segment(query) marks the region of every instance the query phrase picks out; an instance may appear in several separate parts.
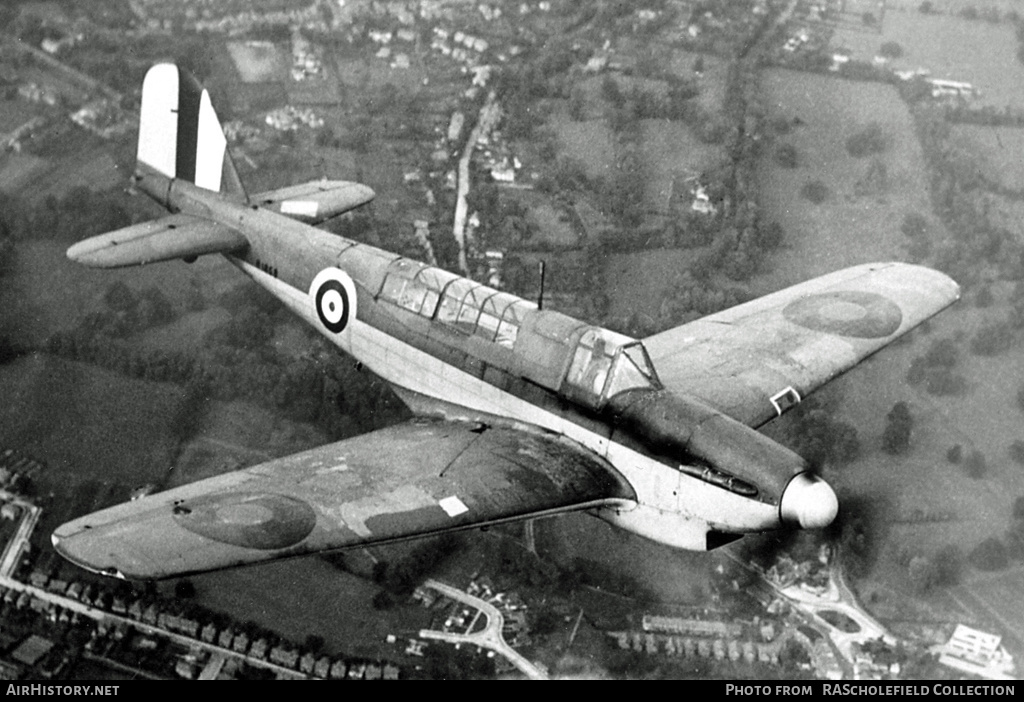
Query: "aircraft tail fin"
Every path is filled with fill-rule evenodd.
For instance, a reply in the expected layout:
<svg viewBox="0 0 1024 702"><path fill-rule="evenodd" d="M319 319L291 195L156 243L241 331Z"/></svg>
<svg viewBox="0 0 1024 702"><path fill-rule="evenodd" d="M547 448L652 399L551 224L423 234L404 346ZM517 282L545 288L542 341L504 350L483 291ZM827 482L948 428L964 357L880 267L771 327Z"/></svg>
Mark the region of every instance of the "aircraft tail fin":
<svg viewBox="0 0 1024 702"><path fill-rule="evenodd" d="M187 72L172 64L156 64L148 70L143 84L137 156L137 168L148 168L168 177L186 180L208 190L247 196L227 149L227 140L213 106L208 92Z"/></svg>

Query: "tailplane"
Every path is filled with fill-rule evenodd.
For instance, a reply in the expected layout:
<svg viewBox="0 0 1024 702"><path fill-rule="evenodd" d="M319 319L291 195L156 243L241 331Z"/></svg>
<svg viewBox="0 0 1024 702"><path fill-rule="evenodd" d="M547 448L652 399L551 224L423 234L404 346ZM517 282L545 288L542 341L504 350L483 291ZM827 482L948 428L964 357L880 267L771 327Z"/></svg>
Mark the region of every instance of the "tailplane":
<svg viewBox="0 0 1024 702"><path fill-rule="evenodd" d="M156 64L148 71L143 84L137 156L137 168L143 175L147 169L171 178L185 180L207 190L245 196L245 192L228 151L226 138L207 91L188 73L172 64Z"/></svg>

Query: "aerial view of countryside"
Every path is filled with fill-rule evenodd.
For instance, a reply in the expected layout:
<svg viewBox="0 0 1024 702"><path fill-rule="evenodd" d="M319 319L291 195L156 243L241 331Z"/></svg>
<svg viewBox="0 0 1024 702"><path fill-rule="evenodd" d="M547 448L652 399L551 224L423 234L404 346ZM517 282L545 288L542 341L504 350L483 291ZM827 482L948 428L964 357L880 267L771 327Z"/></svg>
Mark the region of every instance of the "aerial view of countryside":
<svg viewBox="0 0 1024 702"><path fill-rule="evenodd" d="M1006 0L14 0L0 4L0 678L15 680L367 679L1017 680L1024 662L1024 1ZM673 373L656 352L663 333L838 270L882 262L953 284L904 337L899 305L875 293L846 293L811 321L847 333L895 307L896 325L862 356L829 368L808 392L781 384L763 418L728 422L801 462L839 510L772 529L703 527L698 545L619 525L610 511L643 501L613 466L614 450L658 456L623 433L634 407L616 405L614 366L589 397L571 385L581 353L555 365L556 325L529 320L581 320L632 360L634 377L657 388ZM225 485L335 446L356 446L396 472L401 458L358 438L449 430L475 439L528 435L531 445L472 468L482 486L503 466L501 497L532 500L554 481L561 500L467 522L479 505L467 491L428 505L453 527L413 529L403 521L413 488L380 498L397 511L353 516L364 503L339 501L335 510L360 538L394 528L385 538L288 551L330 512L283 495L260 495L273 519L310 525L293 540L249 526L253 505L175 500L166 522L251 555L177 569L151 580L73 556L62 526L116 505L139 514L202 479ZM256 257L243 235L247 212L318 227L301 255L343 261L324 241L392 255L389 271L413 265L450 283L404 327L378 310L407 304L382 275L369 294L342 271L334 288L302 279L317 309L289 301L299 257ZM786 499L698 460L678 467L683 516L751 494L786 519ZM181 230L172 253L103 269L81 265L83 240L125 228L157 238L159 225ZM239 230L216 228L173 198L203 189L210 131L220 120L225 188L194 197L237 199ZM476 391L441 387L445 420L420 417L435 359L445 379L471 376L508 405L508 425L458 413ZM146 145L143 82L156 87L171 70L178 144ZM446 305L461 284L505 302L486 331L487 303L458 307L448 327L474 312L457 359L444 350ZM303 196L341 181L368 186L324 217ZM351 335L374 326L380 357L345 353L322 328ZM498 352L554 364L555 380L525 364L495 371ZM822 333L818 346L799 350L822 365L848 352ZM556 479L567 456L601 471L592 487L577 475ZM203 86L191 135L183 136L188 91ZM146 153L171 153L157 194ZM524 428L520 405L561 422ZM294 470L349 473L344 457L333 468L307 462ZM551 462L522 478L538 451ZM578 428L601 436L599 457ZM491 348L472 355L484 330Z"/></svg>

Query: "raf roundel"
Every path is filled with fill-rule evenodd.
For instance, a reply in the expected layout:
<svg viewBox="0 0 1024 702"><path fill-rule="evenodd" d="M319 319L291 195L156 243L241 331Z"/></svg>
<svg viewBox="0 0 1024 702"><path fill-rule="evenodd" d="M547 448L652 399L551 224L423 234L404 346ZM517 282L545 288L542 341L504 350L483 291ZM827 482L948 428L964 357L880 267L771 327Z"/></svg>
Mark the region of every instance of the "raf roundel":
<svg viewBox="0 0 1024 702"><path fill-rule="evenodd" d="M336 268L330 268L322 271L317 275L310 287L310 292L319 322L329 331L336 334L344 332L355 313L355 289L351 278L344 272Z"/></svg>

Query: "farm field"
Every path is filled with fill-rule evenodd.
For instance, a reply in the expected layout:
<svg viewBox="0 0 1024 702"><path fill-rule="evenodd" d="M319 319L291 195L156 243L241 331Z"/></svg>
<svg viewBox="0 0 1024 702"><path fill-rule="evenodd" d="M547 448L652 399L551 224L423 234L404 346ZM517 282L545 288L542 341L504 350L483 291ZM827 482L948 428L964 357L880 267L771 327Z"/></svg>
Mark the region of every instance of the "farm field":
<svg viewBox="0 0 1024 702"><path fill-rule="evenodd" d="M988 201L992 203L990 211L993 223L1015 233L1018 241L1024 244L1024 201L1016 200L990 195Z"/></svg>
<svg viewBox="0 0 1024 702"><path fill-rule="evenodd" d="M975 164L986 180L1011 190L1024 192L1024 160L1021 155L1024 154L1024 130L1015 128L968 125L953 125L951 137L953 144L964 153L972 155Z"/></svg>
<svg viewBox="0 0 1024 702"><path fill-rule="evenodd" d="M762 85L771 117L801 121L788 135L778 137L759 164L758 183L767 217L780 223L786 233L782 250L775 255L774 273L764 279L765 290L776 289L847 266L876 260L903 259L905 239L898 226L908 212L926 213L930 211L925 165L908 112L892 86L872 83L856 83L825 76L778 70L766 71ZM884 187L872 194L857 194L857 183L866 177L874 157L856 159L847 152L846 139L874 123L880 126L887 146L878 156L886 171ZM777 144L793 144L799 157L797 168L784 168L774 159ZM823 202L817 205L801 195L801 188L814 180L825 184L828 194Z"/></svg>
<svg viewBox="0 0 1024 702"><path fill-rule="evenodd" d="M119 169L114 159L109 153L99 152L88 152L61 162L60 168L54 169L43 179L39 179L35 182L30 195L32 199L38 201L49 195L62 198L74 187L86 187L94 191L122 186L127 183L127 175Z"/></svg>
<svg viewBox="0 0 1024 702"><path fill-rule="evenodd" d="M0 135L8 133L16 128L32 119L38 113L38 107L22 99L17 98L12 100L0 99Z"/></svg>
<svg viewBox="0 0 1024 702"><path fill-rule="evenodd" d="M1007 642L1017 649L1014 653L1019 656L1024 647L1024 606L1021 601L1021 593L1024 589L1024 568L1019 565L1008 570L996 573L989 573L973 578L969 584L956 588L953 593L956 598L976 611L989 625L1002 631L1010 638Z"/></svg>
<svg viewBox="0 0 1024 702"><path fill-rule="evenodd" d="M882 34L861 29L842 29L836 32L830 45L835 49L844 48L851 50L853 59L871 62L884 42L897 42L903 48L903 56L893 61L891 66L900 70L914 70L921 68L931 71L931 77L969 82L980 91L976 104L1024 109L1024 65L1016 60L1018 46L1013 24L1009 22L994 24L983 21L969 21L955 15L922 14L915 9L911 11L886 11Z"/></svg>
<svg viewBox="0 0 1024 702"><path fill-rule="evenodd" d="M5 399L0 408L0 433L8 444L15 445L45 461L49 467L38 476L40 482L65 492L68 483L87 479L122 482L132 487L162 478L176 443L170 433L171 420L183 394L176 386L133 379L92 366L45 355L31 355L0 367L0 393Z"/></svg>
<svg viewBox="0 0 1024 702"><path fill-rule="evenodd" d="M341 571L318 557L307 557L212 573L191 578L197 589L196 603L230 615L239 622L252 621L269 628L300 644L310 635L323 636L327 651L357 656L375 657L397 650L384 642L388 634L400 635L413 633L428 623L429 611L415 605L401 605L388 610L375 610L370 602L380 589L369 580Z"/></svg>
<svg viewBox="0 0 1024 702"><path fill-rule="evenodd" d="M257 42L253 41L241 42L227 42L227 48L236 69L244 83L280 82L289 78L289 59L288 52L277 45L270 42Z"/></svg>
<svg viewBox="0 0 1024 702"><path fill-rule="evenodd" d="M49 165L47 160L28 154L7 154L0 157L0 190L9 193L15 193L47 171Z"/></svg>
<svg viewBox="0 0 1024 702"><path fill-rule="evenodd" d="M716 561L706 553L687 552L661 545L616 528L594 517L581 513L570 513L535 522L539 553L565 566L577 558L594 561L612 569L627 573L648 588L661 602L680 604L700 603L707 594L710 575Z"/></svg>
<svg viewBox="0 0 1024 702"><path fill-rule="evenodd" d="M567 115L555 112L547 124L558 137L559 154L582 164L588 177L592 179L607 177L615 165L615 141L614 137L604 118L573 121Z"/></svg>
<svg viewBox="0 0 1024 702"><path fill-rule="evenodd" d="M700 93L696 99L707 110L712 113L716 113L722 110L724 102L727 84L728 62L719 57L708 54L702 54L673 49L668 71L676 75L688 77L695 77ZM701 75L694 74L693 68L698 59L702 60L704 69Z"/></svg>
<svg viewBox="0 0 1024 702"><path fill-rule="evenodd" d="M670 201L681 192L688 190L686 180L712 167L722 155L722 147L701 142L687 125L681 122L662 120L641 120L642 132L641 152L647 178L645 197L648 211L653 213L668 214Z"/></svg>
<svg viewBox="0 0 1024 702"><path fill-rule="evenodd" d="M655 249L646 251L608 255L604 270L610 301L609 315L613 318L625 320L634 314L646 315L656 320L662 304L671 288L671 282L680 271L686 270L691 263L704 249Z"/></svg>
<svg viewBox="0 0 1024 702"><path fill-rule="evenodd" d="M0 289L0 303L5 310L5 319L14 332L29 345L41 345L54 332L72 330L80 324L84 316L96 309L106 291L119 280L136 291L155 286L174 304L181 308L194 280L208 299L239 283L243 277L221 257L204 256L191 265L175 262L160 265L104 271L96 271L71 263L64 255L71 241L20 241L15 250L15 270L6 276L5 283Z"/></svg>

